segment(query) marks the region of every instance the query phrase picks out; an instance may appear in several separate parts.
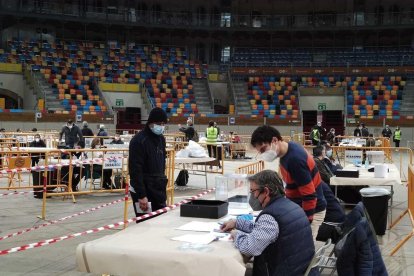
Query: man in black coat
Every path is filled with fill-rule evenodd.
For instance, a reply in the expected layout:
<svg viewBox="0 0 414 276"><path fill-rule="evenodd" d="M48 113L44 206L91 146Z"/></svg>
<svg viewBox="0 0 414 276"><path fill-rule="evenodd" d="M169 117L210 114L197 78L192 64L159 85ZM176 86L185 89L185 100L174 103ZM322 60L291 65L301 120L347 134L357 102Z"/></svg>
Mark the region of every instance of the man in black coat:
<svg viewBox="0 0 414 276"><path fill-rule="evenodd" d="M67 148L73 149L75 145L79 143L80 147L84 147L83 141L84 142L82 133L78 126L73 123L72 119L69 119L67 123L62 129L59 135L59 139L63 141L63 138ZM64 134L64 139L63 137Z"/></svg>
<svg viewBox="0 0 414 276"><path fill-rule="evenodd" d="M33 183L34 198L42 199L42 188L35 188L35 186L38 186L43 185L43 178L41 177L42 173L41 171L37 171L33 170L31 171ZM39 134L34 135L34 141L30 142L29 147L33 147L46 148L46 146L45 142L41 139ZM38 165L40 158L44 158L44 154L38 153L33 153L31 156L31 165L32 167Z"/></svg>
<svg viewBox="0 0 414 276"><path fill-rule="evenodd" d="M384 129L382 131L382 136L384 137L391 138L392 136L392 132L390 128L389 129L389 125L386 125Z"/></svg>
<svg viewBox="0 0 414 276"><path fill-rule="evenodd" d="M166 191L167 179L165 175L166 145L165 138L163 135L164 129L168 119L167 115L163 109L156 107L150 111L149 117L144 129L135 135L132 139L129 146L129 161L128 163L130 175L130 190L132 199L134 203L134 210L137 216L145 212L157 210L166 207Z"/></svg>
<svg viewBox="0 0 414 276"><path fill-rule="evenodd" d="M89 128L88 123L89 122L85 121L83 123L83 127L81 131L83 136L85 137L86 136L94 136L94 135L93 131Z"/></svg>
<svg viewBox="0 0 414 276"><path fill-rule="evenodd" d="M193 139L195 132L193 125L192 120L188 119L190 120L187 120L187 127L181 127L181 125L179 125L179 131L184 133L187 141L189 141Z"/></svg>

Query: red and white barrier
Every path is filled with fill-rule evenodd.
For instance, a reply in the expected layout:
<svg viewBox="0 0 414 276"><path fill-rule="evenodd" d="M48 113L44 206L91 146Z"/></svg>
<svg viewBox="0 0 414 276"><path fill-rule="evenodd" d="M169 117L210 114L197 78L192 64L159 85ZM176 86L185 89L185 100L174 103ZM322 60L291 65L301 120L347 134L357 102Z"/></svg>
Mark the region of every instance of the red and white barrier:
<svg viewBox="0 0 414 276"><path fill-rule="evenodd" d="M0 237L0 241L9 238L17 236L31 231L57 223L75 217L96 211L105 207L107 207L123 201L126 199L122 198L108 203L103 204L99 206L88 209L72 215L61 218L57 220L49 221L48 223L44 223L33 227L18 231L19 232L12 233L2 237Z"/></svg>
<svg viewBox="0 0 414 276"><path fill-rule="evenodd" d="M199 198L215 190L214 188L204 192L191 197L187 199L158 210L149 213L138 217L127 219L129 220L111 224L88 230L72 234L54 238L41 241L25 245L3 250L0 251L0 255L5 255L30 249L44 246L62 241L73 238L110 229L124 225L124 224L142 220L151 217L155 215L161 214L169 211L175 209L181 205L187 203L191 201Z"/></svg>
<svg viewBox="0 0 414 276"><path fill-rule="evenodd" d="M34 191L24 191L20 192L14 191L15 192L5 193L0 194L0 197L11 195L19 195L31 193L34 193Z"/></svg>
<svg viewBox="0 0 414 276"><path fill-rule="evenodd" d="M26 172L44 170L49 170L59 168L65 166L69 166L71 162L63 162L65 163L46 165L48 166L36 166L25 168L6 169L0 170L0 175L11 173ZM101 163L104 161L112 160L117 159L123 159L123 157L111 157L109 158L97 158L82 160L73 159L71 163L73 165L95 164Z"/></svg>

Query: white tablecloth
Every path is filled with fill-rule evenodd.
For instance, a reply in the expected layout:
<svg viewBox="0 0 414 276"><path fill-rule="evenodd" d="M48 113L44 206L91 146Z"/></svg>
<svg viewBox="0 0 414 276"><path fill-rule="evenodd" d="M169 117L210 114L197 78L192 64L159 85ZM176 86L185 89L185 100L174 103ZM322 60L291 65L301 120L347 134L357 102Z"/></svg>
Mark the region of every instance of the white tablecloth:
<svg viewBox="0 0 414 276"><path fill-rule="evenodd" d="M175 159L175 163L184 164L202 163L205 163L210 162L216 160L215 158L209 157L194 158L190 157L186 158L180 158L176 157Z"/></svg>
<svg viewBox="0 0 414 276"><path fill-rule="evenodd" d="M195 234L193 232L174 230L180 226L191 221L218 221L216 220L180 217L180 211L177 209L139 224L132 224L125 230L96 240L81 244L77 247L76 256L79 271L101 274L153 276L175 275L184 276L194 275L201 276L242 276L245 272L245 267L241 255L232 242L218 241L210 243L205 250L187 249L182 249L183 242L174 241L170 238L186 234Z"/></svg>
<svg viewBox="0 0 414 276"><path fill-rule="evenodd" d="M393 164L389 164L389 172L388 177L384 178L374 178L374 172L370 172L364 167L357 167L353 165L349 165L344 168L347 169L359 169L359 178L341 177L337 177L335 176L330 179L330 185L339 186L366 186L364 185L371 186L392 186L402 184L399 171L397 167Z"/></svg>

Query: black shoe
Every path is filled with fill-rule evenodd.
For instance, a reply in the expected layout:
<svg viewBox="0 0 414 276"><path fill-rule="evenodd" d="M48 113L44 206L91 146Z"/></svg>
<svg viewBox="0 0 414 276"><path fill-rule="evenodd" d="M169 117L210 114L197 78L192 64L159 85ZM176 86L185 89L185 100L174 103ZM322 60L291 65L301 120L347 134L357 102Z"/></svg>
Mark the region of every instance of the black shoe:
<svg viewBox="0 0 414 276"><path fill-rule="evenodd" d="M102 188L106 190L110 190L111 188L111 187L107 185L103 185Z"/></svg>

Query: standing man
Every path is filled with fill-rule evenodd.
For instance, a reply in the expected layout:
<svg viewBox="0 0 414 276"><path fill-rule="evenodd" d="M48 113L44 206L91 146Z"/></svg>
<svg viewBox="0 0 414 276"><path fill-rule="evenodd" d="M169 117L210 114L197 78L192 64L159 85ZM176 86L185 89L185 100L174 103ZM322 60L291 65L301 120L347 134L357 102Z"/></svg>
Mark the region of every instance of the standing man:
<svg viewBox="0 0 414 276"><path fill-rule="evenodd" d="M193 138L195 134L195 130L193 126L192 120L190 119L188 119L186 124L188 125L185 127L181 127L183 126L179 125L179 131L184 133L187 141L193 140L194 142ZM196 142L198 142L197 140Z"/></svg>
<svg viewBox="0 0 414 276"><path fill-rule="evenodd" d="M88 123L89 122L85 121L83 123L83 127L81 131L83 136L94 136L94 135L93 131L89 128Z"/></svg>
<svg viewBox="0 0 414 276"><path fill-rule="evenodd" d="M100 126L99 130L97 134L97 136L105 137L108 136L108 133L106 132L104 124L100 124Z"/></svg>
<svg viewBox="0 0 414 276"><path fill-rule="evenodd" d="M392 134L392 132L390 128L389 129L389 125L386 125L384 129L382 131L382 136L384 137L391 138Z"/></svg>
<svg viewBox="0 0 414 276"><path fill-rule="evenodd" d="M67 148L73 149L75 145L79 143L81 146L83 143L83 136L81 131L78 126L73 123L72 119L69 119L66 124L62 129L60 133L59 140L64 141ZM64 139L63 137L64 134Z"/></svg>
<svg viewBox="0 0 414 276"><path fill-rule="evenodd" d="M361 132L361 136L364 137L369 137L369 131L367 127L366 127L364 123L361 124L362 127Z"/></svg>
<svg viewBox="0 0 414 276"><path fill-rule="evenodd" d="M207 140L206 140L209 157L216 157L216 149L217 141L218 131L216 127L214 127L214 122L212 121L209 122L209 126L206 130L206 134Z"/></svg>
<svg viewBox="0 0 414 276"><path fill-rule="evenodd" d="M129 147L129 156L130 190L132 199L134 203L134 210L137 216L145 212L157 210L166 207L166 191L167 179L165 175L166 149L166 143L163 134L167 120L167 115L163 109L156 107L150 113L145 128L134 136L131 141Z"/></svg>
<svg viewBox="0 0 414 276"><path fill-rule="evenodd" d="M321 140L321 133L317 125L315 125L312 129L310 134L311 142L312 140L312 145L316 145L315 146L320 144Z"/></svg>
<svg viewBox="0 0 414 276"><path fill-rule="evenodd" d="M271 126L265 125L257 128L253 133L251 140L251 145L261 154L261 158L267 162L271 162L280 157L280 169L283 179L286 184L286 197L300 205L305 212L312 227L312 232L315 238L319 227L324 220L326 208L326 201L323 194L321 177L312 157L302 146L296 143L283 141L279 131Z"/></svg>
<svg viewBox="0 0 414 276"><path fill-rule="evenodd" d="M395 145L395 147L399 147L400 145L401 137L402 133L399 127L400 126L397 126L395 131L394 132L393 138Z"/></svg>
<svg viewBox="0 0 414 276"><path fill-rule="evenodd" d="M362 136L361 129L362 131L362 127L359 123L358 127L355 128L354 132L354 136L356 137L360 137Z"/></svg>
<svg viewBox="0 0 414 276"><path fill-rule="evenodd" d="M335 133L335 129L333 128L331 128L329 133L327 134L326 141L330 143L330 145L336 145L338 141L337 142L338 138L337 140Z"/></svg>

